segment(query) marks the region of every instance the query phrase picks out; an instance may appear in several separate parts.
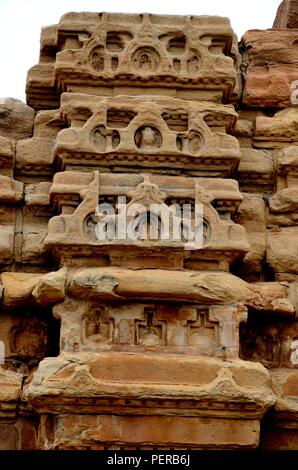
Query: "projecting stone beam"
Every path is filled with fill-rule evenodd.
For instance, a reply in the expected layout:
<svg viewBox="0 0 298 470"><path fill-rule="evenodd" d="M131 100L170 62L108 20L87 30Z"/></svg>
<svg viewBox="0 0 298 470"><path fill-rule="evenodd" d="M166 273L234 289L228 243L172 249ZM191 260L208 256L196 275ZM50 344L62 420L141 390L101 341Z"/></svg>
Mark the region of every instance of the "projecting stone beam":
<svg viewBox="0 0 298 470"><path fill-rule="evenodd" d="M69 287L69 295L76 298L81 298L86 295L90 298L97 298L103 300L119 299L117 300L134 299L173 300L178 301L195 302L205 304L236 304L241 303L259 310L272 311L277 313L291 316L295 314L292 295L291 302L288 298L288 287L272 282L268 287L266 283L250 284L229 273L183 271L157 270L129 270L113 268L96 268L85 270L79 270L74 274Z"/></svg>
<svg viewBox="0 0 298 470"><path fill-rule="evenodd" d="M153 270L130 270L115 268L94 268L96 269L78 270L73 277L69 289L69 295L75 298L88 295L89 298L99 298L103 300L119 299L118 300L147 298L147 299L170 300L189 301L203 303L229 304L236 303L257 297L258 292L246 282L230 274L214 272L174 271L157 269Z"/></svg>
<svg viewBox="0 0 298 470"><path fill-rule="evenodd" d="M148 269L134 270L107 267L77 270L72 273L65 268L45 274L39 273L21 273L5 272L1 274L0 291L0 297L4 309L22 308L26 305L34 305L45 306L63 302L67 294L71 297L77 299L86 298L105 302L113 300L127 301L136 300L163 300L204 304L227 305L234 305L241 304L260 311L273 312L284 315L293 316L298 306L298 292L296 283L282 283L276 282L251 284L229 273L200 271L176 271L156 269L152 270ZM65 286L68 277L68 288Z"/></svg>

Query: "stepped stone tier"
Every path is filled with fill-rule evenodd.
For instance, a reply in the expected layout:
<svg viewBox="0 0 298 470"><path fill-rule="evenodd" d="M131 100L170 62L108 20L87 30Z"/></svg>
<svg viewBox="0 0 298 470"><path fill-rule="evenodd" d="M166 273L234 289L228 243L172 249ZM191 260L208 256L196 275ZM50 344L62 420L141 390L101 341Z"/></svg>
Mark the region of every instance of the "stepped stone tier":
<svg viewBox="0 0 298 470"><path fill-rule="evenodd" d="M27 86L28 103L38 109L59 108L59 98L62 91L86 93L112 97L120 94L139 95L160 95L186 99L203 100L219 102L232 96L236 92L237 74L234 64L237 60L237 44L228 19L219 17L181 16L141 14L87 13L68 13L62 17L58 25L48 27L43 29L41 36L40 63L29 71Z"/></svg>
<svg viewBox="0 0 298 470"><path fill-rule="evenodd" d="M246 78L243 93L243 103L249 107L270 108L283 108L291 106L291 94L289 90L291 87L291 83L297 80L298 70L298 48L297 29L273 29L265 31L253 30L249 31L242 37L243 47L245 51L243 57L243 64L246 68Z"/></svg>
<svg viewBox="0 0 298 470"><path fill-rule="evenodd" d="M296 0L283 0L272 30L246 32L238 45L228 19L218 17L99 13L68 13L56 24L42 29L39 63L28 72L26 104L8 97L0 101L0 449L298 449L298 98L298 9Z"/></svg>

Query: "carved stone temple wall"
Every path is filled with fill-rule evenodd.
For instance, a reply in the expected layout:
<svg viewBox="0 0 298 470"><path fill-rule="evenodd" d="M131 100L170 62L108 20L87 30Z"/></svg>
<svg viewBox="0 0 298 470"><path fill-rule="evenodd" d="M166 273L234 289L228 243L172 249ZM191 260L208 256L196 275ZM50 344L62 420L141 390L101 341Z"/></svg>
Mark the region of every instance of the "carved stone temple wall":
<svg viewBox="0 0 298 470"><path fill-rule="evenodd" d="M227 18L201 16L163 16L152 14L66 13L58 24L41 29L40 62L29 70L27 84L27 104L10 98L0 101L0 352L6 356L0 369L0 449L298 449L298 0L285 0L279 9L273 29L248 31L238 43ZM183 239L163 238L164 221L150 211L153 204L160 206L173 229L178 216L173 207L190 206L188 229L194 228L196 206L204 210L200 226L202 242L199 247ZM130 223L134 223L133 204L140 204L145 209L138 214L139 237L128 239L119 235L119 224L111 209L125 210ZM100 223L106 216L105 238L98 237ZM153 228L158 236L145 236ZM109 207L105 215L98 207ZM123 202L121 209L116 205L120 197Z"/></svg>

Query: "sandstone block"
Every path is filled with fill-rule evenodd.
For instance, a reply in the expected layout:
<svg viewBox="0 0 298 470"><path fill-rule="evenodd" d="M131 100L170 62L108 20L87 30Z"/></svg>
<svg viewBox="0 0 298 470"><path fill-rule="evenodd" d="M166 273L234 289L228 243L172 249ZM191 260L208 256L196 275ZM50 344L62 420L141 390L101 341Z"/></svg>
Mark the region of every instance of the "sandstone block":
<svg viewBox="0 0 298 470"><path fill-rule="evenodd" d="M285 188L281 190L271 197L269 203L271 212L276 213L289 213L298 212L298 186L290 188Z"/></svg>
<svg viewBox="0 0 298 470"><path fill-rule="evenodd" d="M98 95L141 94L161 94L184 99L206 100L219 102L233 95L237 78L234 62L235 54L231 47L236 41L227 18L186 16L176 17L173 24L173 17L169 15L88 13L71 13L63 16L57 26L57 32L46 30L42 33L42 50L51 50L51 60L57 51L54 63L48 61L49 53L41 54L41 63L29 71L27 85L27 97L29 104L46 109L56 104L57 88L69 91L86 92ZM115 21L121 25L121 31L115 31ZM70 83L69 74L73 77Z"/></svg>
<svg viewBox="0 0 298 470"><path fill-rule="evenodd" d="M14 226L12 225L1 224L0 227L0 250L1 262L4 263L12 262L13 258L13 254L14 232Z"/></svg>
<svg viewBox="0 0 298 470"><path fill-rule="evenodd" d="M13 175L14 156L15 152L15 142L11 139L9 139L0 135L0 169L2 174L6 176L12 177Z"/></svg>
<svg viewBox="0 0 298 470"><path fill-rule="evenodd" d="M3 422L0 422L0 450L12 451L19 450L33 450L37 449L37 438L34 419L20 417L13 422L8 423L3 420Z"/></svg>
<svg viewBox="0 0 298 470"><path fill-rule="evenodd" d="M179 177L150 175L152 174L132 175L128 178L125 174L109 174L94 172L90 182L90 175L81 177L81 173L67 171L56 175L50 193L50 199L57 203L62 198L64 206L60 207L61 214L50 219L45 244L59 259L65 251L75 257L93 254L103 263L107 261L107 255L112 265L134 268L167 267L173 266L177 268L204 269L209 266L215 270L226 271L232 261L243 256L249 248L244 227L234 223L230 218L220 217L221 212L232 213L238 206L240 201L237 184L232 180L224 183L220 180L197 178L190 179ZM131 206L136 203L142 206L140 225L148 231L147 215L151 212L152 205L163 209L169 221L169 237L163 237L161 232L155 237L145 236L142 240L137 236L134 240L126 234L118 238L119 218L115 219L116 232L113 237L97 236L97 221L100 222L101 212L96 214L99 196L104 202L109 196L114 196L114 209L116 195L122 195L126 197L124 206L128 214ZM203 209L203 229L197 233L201 236L199 245L194 237L186 239L174 236L176 213L171 211L171 201L179 203L182 198L187 197L190 202L200 204ZM191 216L192 227L197 227L194 210ZM79 205L74 197L77 192L83 200ZM220 251L224 253L219 263L215 254ZM133 220L133 215L127 217L127 227ZM85 187L77 187L80 181L85 183ZM153 208L154 215L158 216Z"/></svg>
<svg viewBox="0 0 298 470"><path fill-rule="evenodd" d="M298 28L298 0L283 0L279 6L276 16L274 21L273 28Z"/></svg>
<svg viewBox="0 0 298 470"><path fill-rule="evenodd" d="M269 151L253 149L254 148L241 148L241 153L242 157L237 171L237 176L241 190L247 192L257 192L271 189L273 172L274 170L272 157Z"/></svg>
<svg viewBox="0 0 298 470"><path fill-rule="evenodd" d="M30 184L26 185L25 190L25 201L27 205L38 206L48 206L50 202L49 197L49 191L51 186L51 182L40 182L42 183L34 184Z"/></svg>
<svg viewBox="0 0 298 470"><path fill-rule="evenodd" d="M286 228L282 228L277 231L272 231L268 233L267 252L267 261L275 273L287 273L298 274L298 227L288 227Z"/></svg>
<svg viewBox="0 0 298 470"><path fill-rule="evenodd" d="M284 109L276 113L273 117L259 116L256 119L256 128L254 138L254 144L256 147L271 148L282 148L291 144L295 145L298 140L298 109L294 107Z"/></svg>
<svg viewBox="0 0 298 470"><path fill-rule="evenodd" d="M15 180L6 176L0 175L0 202L16 202L20 201L23 197L23 187L24 187L23 183Z"/></svg>
<svg viewBox="0 0 298 470"><path fill-rule="evenodd" d="M262 449L270 451L295 451L298 447L298 431L294 428L285 428L272 425L271 424L271 428L265 427L263 433L264 431L262 442Z"/></svg>
<svg viewBox="0 0 298 470"><path fill-rule="evenodd" d="M213 403L223 403L232 402L230 417L237 412L238 407L249 405L246 410L247 416L252 412L254 417L259 416L276 401L269 387L269 372L262 365L236 360L230 362L217 359L182 355L143 354L107 353L103 352L99 355L85 353L80 355L65 353L58 358L49 358L42 361L32 380L25 386L25 396L36 410L43 413L55 413L57 409L67 413L70 405L77 404L73 411L77 415L84 410L88 412L96 410L96 412L114 408L113 413L124 405L123 398L130 400L126 409L129 415L139 414L148 405L146 415L153 415L161 406L171 410L174 415L185 414L187 409L188 416L197 416L197 408L189 404L188 399L202 404L202 409L206 409L207 404L211 399ZM217 405L207 414L211 417L225 417L227 407ZM80 397L84 398L79 407ZM56 400L59 394L59 404Z"/></svg>
<svg viewBox="0 0 298 470"><path fill-rule="evenodd" d="M251 420L210 419L187 417L174 417L168 416L158 417L150 416L142 417L99 415L88 419L86 415L76 416L67 415L59 420L59 424L55 429L55 437L54 442L50 442L50 436L45 426L43 430L47 449L72 449L76 448L97 450L109 448L113 448L148 449L158 448L163 450L168 449L215 449L219 448L224 449L229 448L248 449L256 447L259 439L259 421ZM63 433L59 430L60 426L68 431Z"/></svg>
<svg viewBox="0 0 298 470"><path fill-rule="evenodd" d="M0 367L0 418L8 419L12 419L16 416L16 411L20 397L21 389L22 387L23 377L21 374L8 370L4 369L2 365Z"/></svg>
<svg viewBox="0 0 298 470"><path fill-rule="evenodd" d="M96 352L105 351L150 352L169 354L175 353L230 358L237 358L239 346L239 323L247 320L246 308L241 305L233 306L204 306L182 303L166 306L159 302L149 303L118 303L117 307L90 300L82 302L69 300L54 307L53 313L56 318L61 320L60 343L60 352L68 352L89 351Z"/></svg>
<svg viewBox="0 0 298 470"><path fill-rule="evenodd" d="M19 273L15 273L3 272L1 275L1 282L3 286L3 305L7 308L21 307L30 300L32 292L37 283L40 276L39 274Z"/></svg>
<svg viewBox="0 0 298 470"><path fill-rule="evenodd" d="M243 94L243 103L247 106L256 107L283 108L292 105L291 96L292 92L291 85L297 79L298 71L297 33L290 30L276 30L273 29L264 31L254 30L249 31L243 36L242 41L245 49L244 58L247 64L245 75L245 84Z"/></svg>
<svg viewBox="0 0 298 470"><path fill-rule="evenodd" d="M262 268L262 263L265 256L266 248L266 226L265 203L263 199L259 196L256 196L252 194L243 193L244 198L239 208L237 216L237 221L245 227L250 245L250 249L241 262L241 273L248 279L250 274L254 274L260 272Z"/></svg>
<svg viewBox="0 0 298 470"><path fill-rule="evenodd" d="M32 295L38 305L49 305L64 300L65 296L66 269L61 269L61 270L43 275L39 280L32 292Z"/></svg>
<svg viewBox="0 0 298 470"><path fill-rule="evenodd" d="M48 351L48 326L46 321L36 314L29 313L25 304L24 312L20 315L14 315L11 311L1 312L1 323L0 340L3 342L5 351L5 360L7 364L12 363L15 361L31 361L31 366L34 361L36 363L40 360L45 357ZM23 372L26 373L26 368L24 367Z"/></svg>
<svg viewBox="0 0 298 470"><path fill-rule="evenodd" d="M51 173L53 161L53 155L52 153L54 145L54 141L51 139L33 138L31 139L25 139L17 142L16 151L16 168L20 174L26 174L47 175Z"/></svg>
<svg viewBox="0 0 298 470"><path fill-rule="evenodd" d="M18 437L19 437L16 429L13 424L2 424L0 421L0 449L1 451L6 450L15 450L17 449Z"/></svg>
<svg viewBox="0 0 298 470"><path fill-rule="evenodd" d="M54 84L54 64L50 62L44 62L36 65L29 69L27 76L26 89L27 102L36 110L44 109L57 108L59 107L59 94L56 90Z"/></svg>
<svg viewBox="0 0 298 470"><path fill-rule="evenodd" d="M258 282L254 284L255 288L257 289L262 298L262 302L260 304L258 300L252 302L250 306L258 310L263 310L267 312L274 312L291 317L295 316L296 308L296 302L295 291L286 285L278 282Z"/></svg>
<svg viewBox="0 0 298 470"><path fill-rule="evenodd" d="M76 298L87 295L91 298L111 299L115 298L120 300L138 298L185 300L205 303L228 304L247 301L258 296L257 292L246 282L228 273L180 271L160 270L140 270L136 271L116 268L95 268L88 270L79 270L74 273L69 289L70 295Z"/></svg>
<svg viewBox="0 0 298 470"><path fill-rule="evenodd" d="M281 431L291 429L296 429L295 423L297 419L298 408L297 404L298 382L298 370L296 369L279 368L272 371L271 375L272 377L272 387L276 395L277 400L272 411L273 423L272 427L274 431L278 430ZM281 448L287 448L282 440L280 444ZM278 441L276 444L276 448L278 448Z"/></svg>
<svg viewBox="0 0 298 470"><path fill-rule="evenodd" d="M24 227L23 240L21 250L21 258L24 263L28 263L36 265L42 264L44 259L43 257L44 253L44 241L47 234L46 227L42 224L29 224Z"/></svg>
<svg viewBox="0 0 298 470"><path fill-rule="evenodd" d="M0 105L0 135L8 138L15 139L24 139L29 137L32 135L35 112L32 108L26 105L26 104L19 100L11 98L6 98L1 100Z"/></svg>
<svg viewBox="0 0 298 470"><path fill-rule="evenodd" d="M30 107L15 99L3 99L0 105L0 268L0 303L0 433L0 450L48 449L112 450L145 449L292 449L298 441L298 109L295 103L298 96L297 0L283 0L272 30L246 32L239 47L228 19L219 17L113 13L68 13L55 25L42 28L39 63L28 72L26 93Z"/></svg>
<svg viewBox="0 0 298 470"><path fill-rule="evenodd" d="M276 193L269 198L269 204L270 212L268 215L268 222L273 225L286 226L296 225L298 217L298 150L297 146L293 145L285 148L275 154L275 163L277 171Z"/></svg>

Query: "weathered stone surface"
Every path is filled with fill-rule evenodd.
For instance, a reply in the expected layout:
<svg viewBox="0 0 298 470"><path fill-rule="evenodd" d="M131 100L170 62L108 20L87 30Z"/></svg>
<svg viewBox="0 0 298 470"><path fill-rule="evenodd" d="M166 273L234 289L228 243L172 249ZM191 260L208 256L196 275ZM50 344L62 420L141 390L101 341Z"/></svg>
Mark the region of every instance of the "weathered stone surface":
<svg viewBox="0 0 298 470"><path fill-rule="evenodd" d="M233 420L221 418L219 422L218 418L211 418L207 420L203 418L165 416L161 417L149 416L142 417L98 415L88 419L86 415L75 417L71 415L66 415L59 420L59 426L67 429L66 433L60 433L57 425L54 442L49 441L46 427L42 430L45 434L45 449L71 449L75 448L99 450L104 449L107 445L113 448L124 449L143 449L152 450L158 446L160 450L169 449L186 449L211 449L226 448L243 449L256 448L259 436L259 424L257 420Z"/></svg>
<svg viewBox="0 0 298 470"><path fill-rule="evenodd" d="M34 265L38 265L43 264L44 260L44 240L47 234L47 230L43 223L39 223L35 220L33 220L33 223L24 224L23 229L23 236L21 252L21 259L23 263L28 263Z"/></svg>
<svg viewBox="0 0 298 470"><path fill-rule="evenodd" d="M18 141L16 149L16 167L19 173L33 173L47 175L51 172L51 166L54 158L52 153L54 145L53 140L49 139L26 139Z"/></svg>
<svg viewBox="0 0 298 470"><path fill-rule="evenodd" d="M270 210L273 215L270 220L277 225L295 225L297 221L297 208L298 172L298 147L293 145L285 148L276 155L277 177L277 192L269 199Z"/></svg>
<svg viewBox="0 0 298 470"><path fill-rule="evenodd" d="M274 21L273 28L298 28L298 0L283 0L279 6L276 16Z"/></svg>
<svg viewBox="0 0 298 470"><path fill-rule="evenodd" d="M1 282L3 286L3 305L9 308L23 306L28 300L31 297L32 291L37 283L39 278L39 274L19 273L13 273L3 272L1 275Z"/></svg>
<svg viewBox="0 0 298 470"><path fill-rule="evenodd" d="M298 402L297 398L298 390L298 370L282 368L272 371L272 386L277 396L277 400L275 404L271 415L270 426L267 440L264 441L268 448L279 449L296 449L297 437L297 425L296 427L298 408ZM285 442L285 435L289 438L288 442Z"/></svg>
<svg viewBox="0 0 298 470"><path fill-rule="evenodd" d="M16 213L15 209L8 205L0 204L0 255L1 263L5 264L13 262L14 257L14 237L16 217Z"/></svg>
<svg viewBox="0 0 298 470"><path fill-rule="evenodd" d="M297 448L298 437L297 426L297 418L298 408L297 404L298 380L298 370L280 368L272 371L272 385L277 397L277 399L269 420L266 425L264 440L264 449L281 450L296 450Z"/></svg>
<svg viewBox="0 0 298 470"><path fill-rule="evenodd" d="M31 419L26 419L19 417L16 421L7 423L4 419L2 423L0 420L0 450L34 450L38 448L37 439L37 435L35 427L36 423Z"/></svg>
<svg viewBox="0 0 298 470"><path fill-rule="evenodd" d="M3 272L1 275L1 283L3 287L3 306L8 309L13 308L18 308L31 303L35 300L37 304L43 305L43 306L52 304L63 300L65 295L65 270L61 269L60 271L43 274L12 272Z"/></svg>
<svg viewBox="0 0 298 470"><path fill-rule="evenodd" d="M184 300L194 301L203 303L228 304L247 301L258 295L254 288L240 279L227 273L217 273L182 271L147 270L129 271L125 269L109 268L95 268L91 270L82 270L74 273L69 289L70 295L78 298L88 293L89 298L100 299L122 299L145 298Z"/></svg>
<svg viewBox="0 0 298 470"><path fill-rule="evenodd" d="M244 62L247 64L245 74L245 84L243 94L243 103L247 106L255 107L282 108L292 105L291 96L293 91L290 85L297 79L298 69L297 32L290 30L276 30L272 29L263 31L257 30L248 31L242 38L242 43L245 50L244 57Z"/></svg>
<svg viewBox="0 0 298 470"><path fill-rule="evenodd" d="M292 321L289 321L291 317L290 309L286 312L285 307L290 306L289 299L273 298L265 311L255 310L249 311L247 322L240 325L239 333L240 339L240 357L245 360L260 362L271 371L284 368L293 370L297 368L297 339L298 323L292 312ZM277 283L266 283L267 295L268 301L270 294L278 295L278 287ZM276 307L280 310L271 310Z"/></svg>
<svg viewBox="0 0 298 470"><path fill-rule="evenodd" d="M237 172L237 177L241 190L246 192L257 192L269 189L270 190L272 186L272 179L274 167L272 157L268 151L249 148L241 148L241 153L242 157Z"/></svg>
<svg viewBox="0 0 298 470"><path fill-rule="evenodd" d="M292 107L293 108L288 108L278 112L272 117L268 117L258 116L256 119L256 128L254 138L254 144L256 147L271 148L281 148L291 144L295 144L298 140L298 108Z"/></svg>
<svg viewBox="0 0 298 470"><path fill-rule="evenodd" d="M16 202L22 199L23 197L23 183L12 179L6 176L4 176L0 175L0 202Z"/></svg>
<svg viewBox="0 0 298 470"><path fill-rule="evenodd" d="M262 297L262 304L256 297L255 302L250 303L250 306L258 310L263 310L269 312L269 311L283 314L285 315L294 316L297 311L296 304L297 301L295 291L291 288L291 284L289 288L286 284L275 282L259 282L254 284L254 286Z"/></svg>
<svg viewBox="0 0 298 470"><path fill-rule="evenodd" d="M204 265L216 270L227 271L231 262L245 254L249 248L244 227L232 222L230 218L220 217L222 211L229 213L234 211L240 201L237 184L233 181L224 182L210 179L193 178L187 182L187 178L168 176L166 177L146 174L125 176L125 174L103 174L95 172L91 175L66 171L56 175L49 196L57 205L62 196L64 204L60 207L61 215L52 218L49 223L48 234L45 240L45 246L52 250L55 256L61 259L95 255L101 264L106 264L107 255L112 265L134 268L148 267L204 269ZM163 236L161 231L156 237L144 236L143 240L137 235L134 240L126 232L122 237L117 236L121 221L116 218L114 223L116 228L115 236L98 235L102 212L97 212L99 196L105 202L110 196L121 195L126 197L125 209L129 215L132 204L138 204L144 221L140 224L148 231L147 214L153 212L158 217L153 207L159 204L159 210L163 209L165 218L169 220L169 237ZM181 236L173 236L176 222L176 213L172 211L170 201L179 202L183 197L193 204L200 204L203 209L203 228L199 233L200 239L190 236L187 243ZM76 194L80 195L82 201L78 206L74 199ZM220 262L216 261L216 255L220 251L224 252ZM192 226L196 225L195 212L190 216ZM131 215L127 216L127 227L130 227ZM77 209L64 209L66 204ZM123 253L123 247L129 247L128 251ZM69 195L66 202L65 194Z"/></svg>
<svg viewBox="0 0 298 470"><path fill-rule="evenodd" d="M30 310L25 304L21 315L11 315L10 311L1 312L1 324L0 339L4 345L5 357L6 362L9 363L16 361L21 357L26 361L30 361L36 365L38 361L45 357L49 350L48 325L45 319L40 317L37 312L32 313L32 305ZM22 372L27 373L25 367Z"/></svg>
<svg viewBox="0 0 298 470"><path fill-rule="evenodd" d="M130 399L130 415L140 414L146 406L146 415L152 415L165 406L172 415L198 416L199 403L209 417L225 417L230 402L231 406L229 414L231 419L237 416L238 407L242 408L247 406L246 416L259 416L276 401L269 387L269 372L259 364L253 364L237 360L230 362L184 355L156 355L115 353L111 354L103 352L99 355L81 353L79 361L77 355L63 354L58 358L48 358L40 363L38 371L34 374L33 379L25 388L25 397L30 400L35 409L44 414L61 412L65 414L72 410L75 414L108 412L108 415L126 407L124 400ZM215 404L207 411L210 399ZM190 405L190 401L198 404L197 406ZM81 405L73 408L74 403ZM59 394L59 405L56 399ZM80 404L80 397L84 398ZM200 446L199 440L196 446Z"/></svg>
<svg viewBox="0 0 298 470"><path fill-rule="evenodd" d="M251 274L253 276L259 272L261 272L263 259L265 258L266 246L266 225L265 204L262 197L250 194L243 193L244 198L239 208L237 216L237 221L243 225L246 229L248 238L250 245L250 249L243 259L240 268L244 276L249 279Z"/></svg>
<svg viewBox="0 0 298 470"><path fill-rule="evenodd" d="M9 139L0 135L0 170L2 175L8 176L12 177L13 175L14 157L15 149L15 142L11 139Z"/></svg>
<svg viewBox="0 0 298 470"><path fill-rule="evenodd" d="M291 188L285 188L280 191L270 198L270 210L274 213L281 213L298 212L298 186Z"/></svg>
<svg viewBox="0 0 298 470"><path fill-rule="evenodd" d="M33 124L35 112L34 110L21 101L16 99L10 98L5 98L0 100L0 135L8 138L15 139L22 139L30 137L32 133L33 129Z"/></svg>
<svg viewBox="0 0 298 470"><path fill-rule="evenodd" d="M90 166L91 171L93 166L113 167L117 166L166 169L170 162L172 169L196 172L198 176L213 176L223 172L222 176L227 176L238 166L241 156L237 140L226 133L233 129L236 121L236 114L232 106L200 102L192 102L175 98L149 97L145 102L143 98L124 96L100 99L90 95L64 93L61 98L61 112L70 127L59 132L55 147L55 155L62 169Z"/></svg>
<svg viewBox="0 0 298 470"><path fill-rule="evenodd" d="M2 424L0 421L0 450L13 450L17 449L18 434L14 426L10 424Z"/></svg>
<svg viewBox="0 0 298 470"><path fill-rule="evenodd" d="M269 206L270 210L267 221L272 225L279 226L291 226L297 224L298 214L297 196L298 186L298 159L297 146L292 146L286 147L277 153L275 157L275 162L277 171L276 192L269 199Z"/></svg>
<svg viewBox="0 0 298 470"><path fill-rule="evenodd" d="M267 252L267 261L275 273L289 273L298 274L298 227L288 227L286 228L282 228L277 231L272 231L268 233Z"/></svg>
<svg viewBox="0 0 298 470"><path fill-rule="evenodd" d="M237 76L234 67L232 45L235 38L228 19L224 18L203 16L199 17L193 16L175 17L168 15L92 13L70 13L63 16L57 26L57 35L55 40L56 32L47 30L42 32L42 48L59 52L54 63L44 62L41 56L41 63L29 71L27 83L27 97L29 104L38 108L48 108L56 104L55 95L57 84L60 89L78 92L90 92L97 95L142 94L161 94L184 99L219 101L230 96L234 91Z"/></svg>
<svg viewBox="0 0 298 470"><path fill-rule="evenodd" d="M286 181L283 181L283 179L278 178L277 182L279 188L282 183L286 183L286 186L295 185L295 176L297 176L298 160L298 146L292 145L281 149L276 156L278 176L282 177L286 177Z"/></svg>
<svg viewBox="0 0 298 470"><path fill-rule="evenodd" d="M4 369L2 365L0 368L0 418L5 418L7 419L15 417L16 413L17 406L20 399L20 396L23 379L23 375Z"/></svg>
<svg viewBox="0 0 298 470"><path fill-rule="evenodd" d="M37 184L30 184L26 185L25 192L25 201L27 205L38 206L47 206L50 204L49 193L51 185L51 183L49 182L41 182Z"/></svg>
<svg viewBox="0 0 298 470"><path fill-rule="evenodd" d="M54 159L53 150L55 143L55 139L57 134L61 128L62 124L56 110L50 110L48 111L41 111L36 114L34 125L34 132L32 138L28 139L18 140L16 147L16 159L15 166L19 174L31 175L47 175L52 174L53 168L52 168Z"/></svg>
<svg viewBox="0 0 298 470"><path fill-rule="evenodd" d="M298 59L295 0L282 2L273 30L246 32L238 49L237 40L226 18L140 14L94 13L68 13L57 24L42 29L39 63L28 72L27 87L28 106L14 99L1 100L0 112L0 363L0 434L0 449L153 449L298 449L297 412L298 325L298 109Z"/></svg>
<svg viewBox="0 0 298 470"><path fill-rule="evenodd" d="M264 435L262 443L262 450L281 451L296 451L298 447L298 434L297 429L293 428L274 427L274 424L270 423L264 429Z"/></svg>
<svg viewBox="0 0 298 470"><path fill-rule="evenodd" d="M228 358L237 358L239 346L239 323L247 320L247 309L241 305L232 305L204 307L198 304L182 303L167 306L155 301L154 304L118 303L116 308L112 305L106 305L99 300L92 300L84 302L69 300L54 307L54 316L61 321L60 342L60 351L74 352L85 351L99 352L104 351L149 352L190 354Z"/></svg>
<svg viewBox="0 0 298 470"><path fill-rule="evenodd" d="M291 283L288 294L290 300L294 307L296 312L296 316L298 316L298 284L296 283Z"/></svg>
<svg viewBox="0 0 298 470"><path fill-rule="evenodd" d="M62 269L59 271L46 274L40 278L37 284L32 291L32 295L38 305L49 305L64 300L65 296L66 270Z"/></svg>

